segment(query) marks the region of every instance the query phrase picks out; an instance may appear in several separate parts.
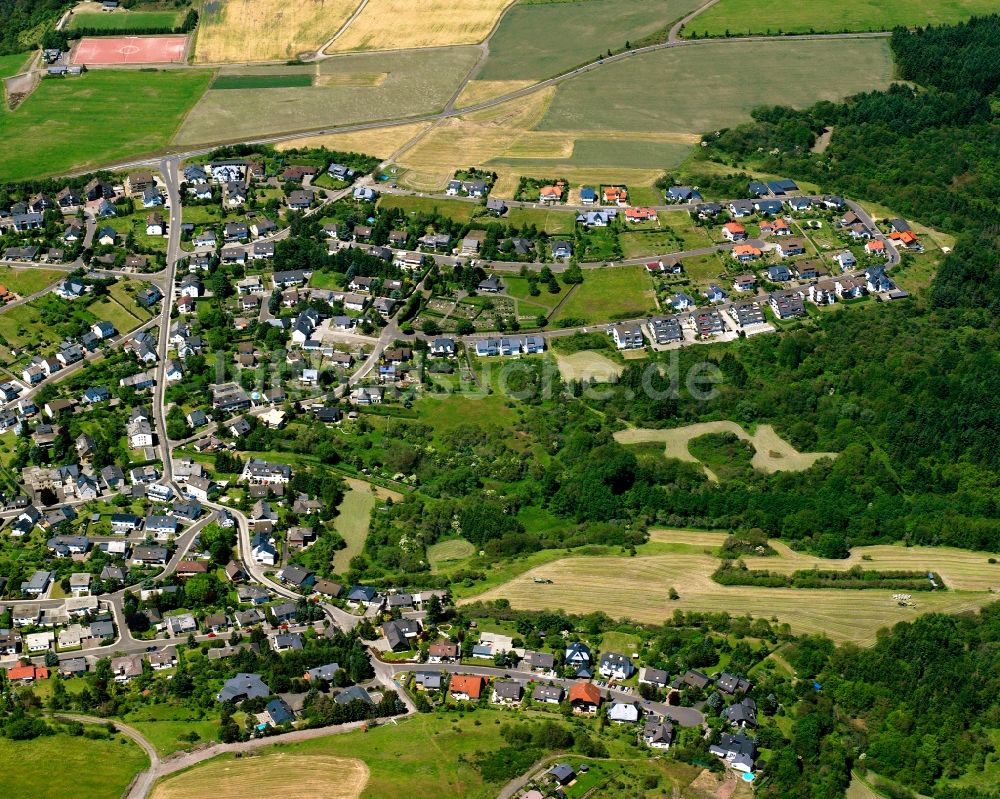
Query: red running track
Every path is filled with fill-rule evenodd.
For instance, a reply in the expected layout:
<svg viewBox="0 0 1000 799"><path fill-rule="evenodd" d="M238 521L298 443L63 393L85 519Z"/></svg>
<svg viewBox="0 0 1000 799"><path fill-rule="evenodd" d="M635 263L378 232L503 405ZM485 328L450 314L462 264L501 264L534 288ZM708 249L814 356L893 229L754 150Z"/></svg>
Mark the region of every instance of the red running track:
<svg viewBox="0 0 1000 799"><path fill-rule="evenodd" d="M95 37L82 39L73 54L73 63L85 65L105 65L183 62L187 43L187 36L162 36L140 37L122 36L120 37Z"/></svg>

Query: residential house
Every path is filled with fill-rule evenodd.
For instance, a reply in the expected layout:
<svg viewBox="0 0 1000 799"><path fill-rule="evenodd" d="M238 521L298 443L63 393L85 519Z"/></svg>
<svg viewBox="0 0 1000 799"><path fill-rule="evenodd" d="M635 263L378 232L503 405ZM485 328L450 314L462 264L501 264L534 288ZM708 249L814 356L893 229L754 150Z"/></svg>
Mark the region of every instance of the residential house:
<svg viewBox="0 0 1000 799"><path fill-rule="evenodd" d="M627 656L618 653L608 652L603 654L599 662L598 671L604 677L609 679L626 680L630 678L636 671L635 666Z"/></svg>
<svg viewBox="0 0 1000 799"><path fill-rule="evenodd" d="M584 681L577 681L569 688L568 698L574 713L595 714L600 706L602 699L600 690L592 683Z"/></svg>
<svg viewBox="0 0 1000 799"><path fill-rule="evenodd" d="M493 704L510 705L519 704L523 698L524 690L522 683L514 680L495 681L492 696L492 700Z"/></svg>
<svg viewBox="0 0 1000 799"><path fill-rule="evenodd" d="M486 682L486 678L478 675L465 675L457 674L452 677L449 686L449 692L457 701L475 701L479 699Z"/></svg>

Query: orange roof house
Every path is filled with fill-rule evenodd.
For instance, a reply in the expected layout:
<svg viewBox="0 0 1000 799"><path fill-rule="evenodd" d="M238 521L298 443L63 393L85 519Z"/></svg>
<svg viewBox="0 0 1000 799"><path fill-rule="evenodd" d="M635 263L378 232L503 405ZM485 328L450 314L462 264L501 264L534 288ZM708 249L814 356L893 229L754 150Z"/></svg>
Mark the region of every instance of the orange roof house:
<svg viewBox="0 0 1000 799"><path fill-rule="evenodd" d="M7 669L7 678L11 681L19 681L30 682L36 680L47 679L49 675L48 669L44 667L36 667L32 665L24 665Z"/></svg>
<svg viewBox="0 0 1000 799"><path fill-rule="evenodd" d="M568 698L571 705L576 709L585 710L589 712L594 712L601 703L601 694L599 689L593 683L582 681L573 684L570 688Z"/></svg>
<svg viewBox="0 0 1000 799"><path fill-rule="evenodd" d="M724 225L722 229L723 235L728 240L733 241L746 238L746 229L742 224L735 222L729 222Z"/></svg>
<svg viewBox="0 0 1000 799"><path fill-rule="evenodd" d="M630 207L625 210L626 221L639 223L637 222L653 221L657 219L655 210L651 208L641 207Z"/></svg>
<svg viewBox="0 0 1000 799"><path fill-rule="evenodd" d="M557 202L561 201L563 192L565 185L564 181L559 181L554 185L544 186L539 189L539 200L542 202Z"/></svg>
<svg viewBox="0 0 1000 799"><path fill-rule="evenodd" d="M733 249L732 253L734 258L741 261L746 261L755 259L761 256L761 250L751 245L736 245Z"/></svg>
<svg viewBox="0 0 1000 799"><path fill-rule="evenodd" d="M779 235L791 233L790 227L785 220L778 217L773 220L772 225L773 232Z"/></svg>
<svg viewBox="0 0 1000 799"><path fill-rule="evenodd" d="M449 687L449 691L453 696L466 698L471 700L475 700L479 698L485 685L486 681L484 677L476 675L454 675L451 679Z"/></svg>
<svg viewBox="0 0 1000 799"><path fill-rule="evenodd" d="M868 241L865 246L866 253L878 253L880 254L885 252L885 245L883 241L875 239Z"/></svg>
<svg viewBox="0 0 1000 799"><path fill-rule="evenodd" d="M912 231L908 230L903 232L895 231L890 234L890 240L898 241L907 246L912 246L918 244L918 237ZM0 288L0 295L1 297L4 293L1 286Z"/></svg>
<svg viewBox="0 0 1000 799"><path fill-rule="evenodd" d="M622 205L626 204L628 195L627 191L624 187L610 186L603 189L603 199L604 203Z"/></svg>

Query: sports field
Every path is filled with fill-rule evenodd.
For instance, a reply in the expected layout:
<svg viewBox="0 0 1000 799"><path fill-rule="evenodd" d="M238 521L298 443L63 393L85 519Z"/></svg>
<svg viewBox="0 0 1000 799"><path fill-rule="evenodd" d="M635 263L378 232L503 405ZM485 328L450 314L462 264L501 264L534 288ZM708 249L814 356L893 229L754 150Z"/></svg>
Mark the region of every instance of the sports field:
<svg viewBox="0 0 1000 799"><path fill-rule="evenodd" d="M857 548L848 561L818 561L829 569L848 568L865 555L871 555L870 568L894 568L890 564L905 562L904 568L938 570L953 590L916 594L910 607L901 607L892 598L892 590L802 589L777 589L720 585L710 578L721 561L712 555L681 551L647 555L632 557L566 557L536 567L504 584L460 602L505 598L517 609L560 609L570 613L588 613L595 607L614 608L613 615L658 624L677 610L740 613L787 622L796 633L824 633L836 641L870 645L878 629L929 612L960 612L988 604L995 596L987 588L1000 588L1000 570L981 553L954 553L954 563L942 559L938 548L916 548L896 554L885 551L896 547ZM788 549L779 547L779 557L748 559L758 568L793 571L809 561L790 558L787 564L780 565ZM691 542L668 531L652 532L649 550ZM675 587L680 599L669 600L668 590ZM551 580L552 584L536 584L535 578ZM621 585L629 585L629 591L622 595Z"/></svg>
<svg viewBox="0 0 1000 799"><path fill-rule="evenodd" d="M248 796L270 796L290 793L296 796L321 796L327 799L354 799L360 795L368 780L368 768L361 760L319 755L299 755L282 752L272 752L264 755L237 760L229 759L218 759L166 779L157 785L151 795L153 799L196 799L209 795L217 799L243 799Z"/></svg>
<svg viewBox="0 0 1000 799"><path fill-rule="evenodd" d="M195 61L205 63L271 61L292 59L306 52L317 50L333 37L357 6L357 0L305 0L301 2L287 2L283 0L208 0L203 7L199 23L195 48Z"/></svg>
<svg viewBox="0 0 1000 799"><path fill-rule="evenodd" d="M560 74L606 54L607 50L622 51L626 42L635 43L664 31L675 21L699 5L700 0L579 0L571 2L519 4L506 13L490 42L490 55L476 77L480 80L501 80L538 79Z"/></svg>
<svg viewBox="0 0 1000 799"><path fill-rule="evenodd" d="M897 26L911 27L955 23L976 15L997 12L995 0L887 0L846 0L836 3L829 3L822 0L800 0L791 3L778 0L721 0L698 16L683 30L685 35L725 35L727 30L733 35L791 33L859 31L888 31Z"/></svg>
<svg viewBox="0 0 1000 799"><path fill-rule="evenodd" d="M341 52L353 50L382 50L478 43L483 40L494 26L500 14L513 0L368 0L363 10L332 45L329 52Z"/></svg>
<svg viewBox="0 0 1000 799"><path fill-rule="evenodd" d="M583 324L639 317L655 309L654 293L651 280L643 266L625 266L586 270L584 280L559 310L558 316L584 320Z"/></svg>
<svg viewBox="0 0 1000 799"><path fill-rule="evenodd" d="M119 799L135 776L149 765L148 757L138 746L127 739L99 740L61 734L25 741L14 741L0 737L0 769L5 799L36 799L40 797L77 796L92 799Z"/></svg>
<svg viewBox="0 0 1000 799"><path fill-rule="evenodd" d="M652 52L612 64L561 84L543 119L537 126L537 130L580 131L603 130L702 133L747 121L752 107L776 102L773 80L739 79L750 64L766 65L772 75L780 75L780 103L800 108L821 100L836 100L852 93L887 87L892 75L891 58L886 40L854 40L794 41L714 42Z"/></svg>
<svg viewBox="0 0 1000 799"><path fill-rule="evenodd" d="M91 65L108 65L178 63L184 60L188 37L184 36L122 36L118 37L84 37L73 51L72 59L74 64Z"/></svg>
<svg viewBox="0 0 1000 799"><path fill-rule="evenodd" d="M753 434L748 434L742 426L727 420L694 424L670 429L644 429L634 428L618 431L614 434L615 440L623 444L635 444L649 442L665 443L664 456L691 462L699 462L689 451L688 444L692 439L712 433L733 433L742 440L751 442L756 450L751 463L754 468L767 472L788 471L801 471L809 468L821 458L835 458L838 453L801 453L785 440L769 425L758 425ZM710 477L715 477L705 468Z"/></svg>
<svg viewBox="0 0 1000 799"><path fill-rule="evenodd" d="M100 11L75 13L71 16L68 27L71 30L83 28L96 30L121 31L146 30L156 28L175 28L182 23L183 17L180 11L141 11L121 10L113 13L108 13Z"/></svg>
<svg viewBox="0 0 1000 799"><path fill-rule="evenodd" d="M256 89L235 89L207 92L186 120L176 138L178 145L250 138L254 136L299 131L431 113L442 109L477 59L480 51L473 47L457 47L441 51L416 51L338 56L321 62L314 86L284 89L274 94ZM268 74L258 67L257 74Z"/></svg>
<svg viewBox="0 0 1000 799"><path fill-rule="evenodd" d="M94 70L82 76L67 80L43 80L32 94L13 112L0 111L0 135L7 144L0 149L0 175L9 180L26 179L83 169L158 150L168 143L180 120L202 94L212 76L201 70L141 71Z"/></svg>

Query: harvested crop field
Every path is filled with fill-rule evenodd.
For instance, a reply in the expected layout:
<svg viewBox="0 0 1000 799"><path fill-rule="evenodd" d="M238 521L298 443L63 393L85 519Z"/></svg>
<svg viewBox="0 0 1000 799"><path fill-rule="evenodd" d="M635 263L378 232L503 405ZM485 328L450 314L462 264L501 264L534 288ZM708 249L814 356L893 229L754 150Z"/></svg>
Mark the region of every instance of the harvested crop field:
<svg viewBox="0 0 1000 799"><path fill-rule="evenodd" d="M208 796L218 799L243 799L248 796L271 796L291 793L296 796L321 796L325 799L353 799L361 794L369 778L368 766L360 760L314 754L300 755L276 752L237 760L227 759L214 760L166 779L157 785L152 793L152 799L197 799Z"/></svg>
<svg viewBox="0 0 1000 799"><path fill-rule="evenodd" d="M697 16L685 29L685 35L725 35L727 31L734 35L777 33L793 33L890 30L897 26L910 27L958 23L972 16L996 12L996 0L844 0L838 3L810 2L787 3L780 0L722 0Z"/></svg>
<svg viewBox="0 0 1000 799"><path fill-rule="evenodd" d="M698 5L699 0L578 0L574 2L521 3L508 10L490 41L490 55L476 77L485 80L540 79L563 73L605 54L608 49L620 51L627 41L634 44L648 38L656 38L664 34L671 24Z"/></svg>
<svg viewBox="0 0 1000 799"><path fill-rule="evenodd" d="M861 645L872 644L878 629L929 612L955 613L978 608L994 600L996 596L986 591L949 591L917 594L909 607L901 607L892 597L892 590L807 589L722 586L710 578L720 561L709 554L676 553L633 557L568 557L537 567L500 586L460 602L505 598L516 609L558 609L570 613L588 614L596 607L614 608L614 615L647 623L661 623L676 610L739 613L788 623L795 633L824 633L837 642L851 642ZM936 568L935 549L930 549L927 556L928 568ZM679 593L679 600L669 600L668 591L672 587ZM840 561L822 561L829 568L837 568ZM774 568L777 558L767 558L767 568ZM553 581L549 584L535 583L535 578ZM621 586L628 585L630 590L623 595ZM661 544L670 537L660 537Z"/></svg>
<svg viewBox="0 0 1000 799"><path fill-rule="evenodd" d="M555 354L560 375L563 380L574 380L578 381L591 380L598 382L609 382L620 375L624 369L623 365L617 363L597 352L584 350L567 355Z"/></svg>
<svg viewBox="0 0 1000 799"><path fill-rule="evenodd" d="M742 426L730 421L717 421L689 425L681 428L663 429L648 429L634 428L618 431L614 434L615 440L622 444L634 444L648 442L663 442L665 446L664 456L690 462L699 462L689 453L688 444L690 440L707 434L729 432L754 445L756 451L752 461L753 467L766 472L789 471L801 471L809 468L821 458L836 458L838 453L800 453L790 444L778 435L770 425L758 425L753 435L748 434Z"/></svg>
<svg viewBox="0 0 1000 799"><path fill-rule="evenodd" d="M328 52L341 52L353 50L383 50L479 43L489 34L499 16L513 0L369 0L360 14L335 41Z"/></svg>
<svg viewBox="0 0 1000 799"><path fill-rule="evenodd" d="M267 61L292 59L304 53L317 50L335 35L357 6L357 0L302 0L292 3L281 0L210 0L204 5L197 33L195 56L196 62L209 63Z"/></svg>
<svg viewBox="0 0 1000 799"><path fill-rule="evenodd" d="M536 81L532 80L472 80L467 83L456 101L455 105L458 109L470 106L508 94L531 85Z"/></svg>
<svg viewBox="0 0 1000 799"><path fill-rule="evenodd" d="M359 132L310 136L279 142L275 146L278 151L293 149L324 147L334 151L355 152L382 158L387 158L428 128L431 122L420 122L373 129Z"/></svg>
<svg viewBox="0 0 1000 799"><path fill-rule="evenodd" d="M314 86L283 89L276 93L254 89L207 92L186 120L176 139L180 145L251 138L260 135L270 135L421 115L441 110L478 58L478 47L460 47L439 51L414 51L372 54L354 54L334 57L319 63ZM381 83L359 77L386 74Z"/></svg>
<svg viewBox="0 0 1000 799"><path fill-rule="evenodd" d="M750 63L765 63L782 77L782 105L804 107L820 100L835 100L859 92L887 87L892 77L892 59L886 39L848 39L834 40L743 42L705 42L683 47L660 50L607 65L561 84L538 130L572 130L659 131L703 133L747 121L752 108L774 102L774 91L769 81L733 79ZM842 69L845 63L851 64L851 70Z"/></svg>

